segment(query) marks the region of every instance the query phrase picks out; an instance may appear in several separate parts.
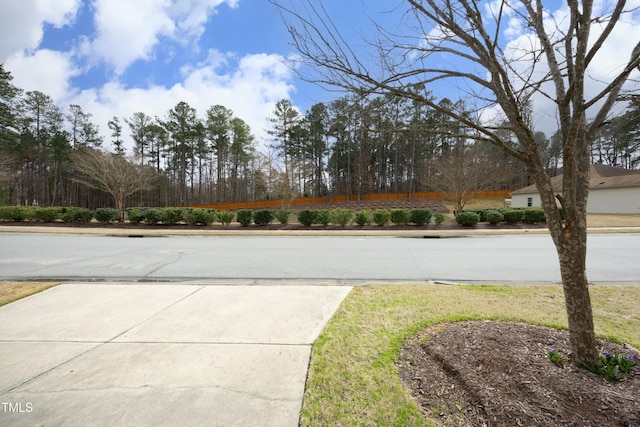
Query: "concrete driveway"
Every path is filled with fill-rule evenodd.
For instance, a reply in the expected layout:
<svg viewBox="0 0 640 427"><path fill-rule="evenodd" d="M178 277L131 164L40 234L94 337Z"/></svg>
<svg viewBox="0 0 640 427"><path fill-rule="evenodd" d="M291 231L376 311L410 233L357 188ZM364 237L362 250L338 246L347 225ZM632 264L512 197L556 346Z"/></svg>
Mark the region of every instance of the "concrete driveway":
<svg viewBox="0 0 640 427"><path fill-rule="evenodd" d="M76 426L96 425L297 426L312 344L351 288L346 286L288 284L284 281L272 286L226 285L187 282L174 284L106 284L84 283L64 284L0 308L0 425L13 426L53 425Z"/></svg>

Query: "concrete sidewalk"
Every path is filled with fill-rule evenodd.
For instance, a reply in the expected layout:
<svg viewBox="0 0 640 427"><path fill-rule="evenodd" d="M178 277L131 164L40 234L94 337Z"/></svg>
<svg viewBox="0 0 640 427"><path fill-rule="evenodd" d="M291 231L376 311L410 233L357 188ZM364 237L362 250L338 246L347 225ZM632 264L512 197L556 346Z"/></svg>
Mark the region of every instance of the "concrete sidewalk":
<svg viewBox="0 0 640 427"><path fill-rule="evenodd" d="M346 286L226 285L188 282L179 284L80 284L64 284L0 308L0 425L13 426L51 425L78 426L126 425L297 426L299 417L312 344L352 287Z"/></svg>

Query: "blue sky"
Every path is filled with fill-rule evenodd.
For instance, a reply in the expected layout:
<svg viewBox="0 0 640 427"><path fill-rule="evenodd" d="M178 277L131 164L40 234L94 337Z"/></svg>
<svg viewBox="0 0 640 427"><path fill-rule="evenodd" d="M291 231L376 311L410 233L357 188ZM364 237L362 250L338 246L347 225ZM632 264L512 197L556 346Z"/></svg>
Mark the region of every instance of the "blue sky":
<svg viewBox="0 0 640 427"><path fill-rule="evenodd" d="M107 123L114 116L124 119L139 111L161 118L180 101L187 101L203 117L210 106L217 104L225 105L250 125L259 145L268 143L268 117L272 117L275 103L284 98L291 99L302 114L316 102L327 102L339 96L299 80L285 63L294 53L287 31L276 8L266 0L0 0L0 61L13 76L15 85L27 91L38 90L48 94L64 110L76 103L93 116L92 120L99 125L108 148L110 139ZM342 31L360 34L374 30L370 19L397 21L399 14L378 13L398 5L401 0L322 0L322 4ZM607 49L594 63L590 75L594 82L607 80L613 64L625 61L623 49L638 41L639 12L625 17L624 23L612 38L613 48ZM505 40L515 49L521 46L527 47L530 40L515 20L505 29ZM535 105L540 113L540 122L551 130L556 126L552 107L547 99L539 99ZM556 22L563 22L562 3L554 2L559 8L555 13ZM125 143L129 148L132 144L125 125ZM610 4L605 0L595 2L602 5ZM629 1L640 7L640 0Z"/></svg>
<svg viewBox="0 0 640 427"><path fill-rule="evenodd" d="M197 109L203 118L208 107L217 104L224 105L249 124L259 143L264 143L275 103L284 98L291 99L302 113L315 103L332 100L336 95L301 81L285 64L293 53L288 33L276 8L266 0L62 0L50 1L28 0L0 2L0 61L13 76L15 85L25 90L39 90L51 96L64 111L71 103L80 105L100 128L107 144L110 140L107 122L115 115L122 120L138 111L161 118L180 101L185 101ZM341 7L341 16L352 18L361 14L363 4L360 0L346 1L327 2L327 7Z"/></svg>

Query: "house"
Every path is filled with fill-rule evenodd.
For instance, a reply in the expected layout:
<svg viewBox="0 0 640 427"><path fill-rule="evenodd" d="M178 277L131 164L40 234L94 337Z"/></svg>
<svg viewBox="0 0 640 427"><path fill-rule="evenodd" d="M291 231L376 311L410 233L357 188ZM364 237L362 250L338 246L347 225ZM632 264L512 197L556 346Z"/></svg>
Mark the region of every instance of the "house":
<svg viewBox="0 0 640 427"><path fill-rule="evenodd" d="M640 214L640 171L598 164L590 166L589 197L587 207L587 213L623 213ZM541 200L535 185L531 185L511 193L511 205L514 207L541 206ZM562 174L551 179L552 189L560 194L562 185Z"/></svg>

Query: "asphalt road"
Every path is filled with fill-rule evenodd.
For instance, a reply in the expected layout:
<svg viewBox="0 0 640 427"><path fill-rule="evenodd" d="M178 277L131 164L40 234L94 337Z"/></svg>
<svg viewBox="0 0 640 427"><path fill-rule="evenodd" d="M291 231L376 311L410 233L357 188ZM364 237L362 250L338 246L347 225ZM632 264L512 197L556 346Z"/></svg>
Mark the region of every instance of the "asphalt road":
<svg viewBox="0 0 640 427"><path fill-rule="evenodd" d="M558 282L560 278L556 251L548 235L479 236L443 238L374 237L192 236L153 237L136 238L96 235L40 234L34 233L0 233L0 280L50 279L55 280L145 280L149 281L203 279L327 279L349 281L369 281L382 280L405 281ZM640 234L596 234L589 236L587 277L593 282L640 282Z"/></svg>

